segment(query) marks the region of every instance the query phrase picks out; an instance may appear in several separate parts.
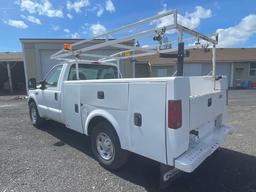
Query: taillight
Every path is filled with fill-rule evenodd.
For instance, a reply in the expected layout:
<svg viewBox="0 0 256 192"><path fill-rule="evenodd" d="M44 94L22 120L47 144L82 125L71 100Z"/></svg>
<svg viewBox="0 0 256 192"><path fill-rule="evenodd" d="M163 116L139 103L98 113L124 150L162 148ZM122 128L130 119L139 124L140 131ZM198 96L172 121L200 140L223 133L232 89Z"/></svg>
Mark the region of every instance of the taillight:
<svg viewBox="0 0 256 192"><path fill-rule="evenodd" d="M228 105L228 90L226 90L226 105Z"/></svg>
<svg viewBox="0 0 256 192"><path fill-rule="evenodd" d="M168 127L172 129L177 129L181 127L182 125L182 105L181 100L169 100L168 103Z"/></svg>

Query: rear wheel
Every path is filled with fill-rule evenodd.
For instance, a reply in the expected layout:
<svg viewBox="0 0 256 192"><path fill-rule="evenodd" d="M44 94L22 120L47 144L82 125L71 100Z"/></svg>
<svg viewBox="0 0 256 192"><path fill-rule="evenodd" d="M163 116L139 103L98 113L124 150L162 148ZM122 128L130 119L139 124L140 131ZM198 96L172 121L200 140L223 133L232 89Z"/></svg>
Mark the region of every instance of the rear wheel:
<svg viewBox="0 0 256 192"><path fill-rule="evenodd" d="M128 158L128 152L122 149L121 148L120 144L119 139L114 129L109 123L105 122L100 122L93 128L91 136L92 151L94 155L101 165L107 169L113 170L118 168L125 164Z"/></svg>
<svg viewBox="0 0 256 192"><path fill-rule="evenodd" d="M39 113L38 112L37 106L36 106L35 102L31 102L29 105L29 109L30 117L32 123L35 127L39 127L43 125L44 119L40 117Z"/></svg>

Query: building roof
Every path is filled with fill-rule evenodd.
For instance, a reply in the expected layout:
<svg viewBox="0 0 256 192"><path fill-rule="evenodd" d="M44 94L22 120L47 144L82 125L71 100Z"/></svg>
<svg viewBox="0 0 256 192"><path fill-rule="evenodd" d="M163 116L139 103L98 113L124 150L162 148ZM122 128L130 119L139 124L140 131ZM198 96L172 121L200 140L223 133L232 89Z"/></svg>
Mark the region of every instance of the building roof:
<svg viewBox="0 0 256 192"><path fill-rule="evenodd" d="M0 62L13 61L23 61L23 53L21 52L0 52Z"/></svg>
<svg viewBox="0 0 256 192"><path fill-rule="evenodd" d="M245 62L252 62L256 61L256 48L217 48L216 51L216 62L221 63L226 63ZM189 57L184 58L184 62L188 64L193 63L211 63L212 57L212 53L211 49L206 50L204 49L191 49L190 52ZM152 65L165 65L176 64L176 59L168 58L160 58L159 55L144 57L137 58L138 63L143 63L148 62Z"/></svg>

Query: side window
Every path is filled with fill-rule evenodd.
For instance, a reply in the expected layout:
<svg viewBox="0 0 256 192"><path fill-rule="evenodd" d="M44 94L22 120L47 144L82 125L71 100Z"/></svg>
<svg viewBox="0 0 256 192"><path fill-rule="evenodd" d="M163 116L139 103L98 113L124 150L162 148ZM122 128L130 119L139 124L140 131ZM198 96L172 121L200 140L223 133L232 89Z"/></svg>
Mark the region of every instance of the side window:
<svg viewBox="0 0 256 192"><path fill-rule="evenodd" d="M57 65L59 66L54 67L47 75L45 80L47 88L48 87L57 87L60 74L61 73L62 65Z"/></svg>

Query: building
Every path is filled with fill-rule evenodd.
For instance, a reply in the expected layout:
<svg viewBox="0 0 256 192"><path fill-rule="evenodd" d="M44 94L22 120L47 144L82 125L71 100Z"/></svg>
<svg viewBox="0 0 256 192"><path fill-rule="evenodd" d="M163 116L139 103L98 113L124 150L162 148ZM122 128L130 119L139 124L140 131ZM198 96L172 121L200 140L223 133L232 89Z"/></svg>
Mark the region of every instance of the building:
<svg viewBox="0 0 256 192"><path fill-rule="evenodd" d="M0 55L0 94L11 93L15 92L16 93L25 93L25 75L23 58L23 54L20 52L1 52Z"/></svg>
<svg viewBox="0 0 256 192"><path fill-rule="evenodd" d="M243 83L249 81L256 82L256 48L216 48L216 75L226 75L228 79L229 87L241 87ZM159 58L159 56L152 56L148 57L142 57L137 59L136 66L137 72L136 70L137 77L144 76L158 77L161 76L169 76L175 73L176 69L176 59ZM212 54L211 49L193 49L189 51L189 56L185 58L184 63L184 75L188 76L197 76L210 74L212 70Z"/></svg>
<svg viewBox="0 0 256 192"><path fill-rule="evenodd" d="M240 87L244 81L256 81L256 48L218 48L216 51L216 75L226 75L229 83L229 87ZM20 39L23 48L24 56L26 80L35 77L38 81L43 79L48 71L55 65L61 61L55 60L51 60L50 56L63 48L64 43L74 43L82 39ZM159 58L159 56L153 55L155 56L150 56L138 58L135 60L130 59L125 61L120 62L120 70L124 78L125 77L155 77L170 76L176 73L176 59ZM210 49L193 49L189 51L189 56L185 58L184 71L184 75L189 76L197 76L210 74L212 69L211 58L212 54ZM109 55L119 48L107 47L100 50L91 51L94 54ZM97 44L106 40L101 39L97 39L87 45ZM133 44L135 41L131 41L126 44Z"/></svg>

